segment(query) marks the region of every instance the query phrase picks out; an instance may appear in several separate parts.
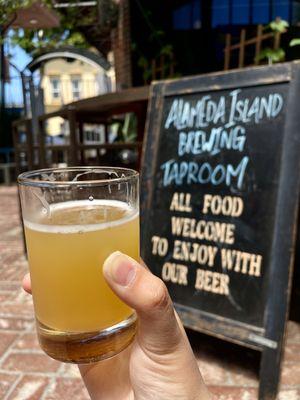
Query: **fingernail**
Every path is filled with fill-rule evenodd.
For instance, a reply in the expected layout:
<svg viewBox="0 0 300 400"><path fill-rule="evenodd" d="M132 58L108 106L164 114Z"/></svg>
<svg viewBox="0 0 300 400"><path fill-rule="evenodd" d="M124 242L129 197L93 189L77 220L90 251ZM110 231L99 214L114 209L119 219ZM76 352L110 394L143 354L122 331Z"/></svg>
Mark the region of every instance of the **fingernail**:
<svg viewBox="0 0 300 400"><path fill-rule="evenodd" d="M136 273L136 268L135 261L121 252L118 251L111 254L105 261L103 265L103 271L106 276L111 279L117 284L121 286L128 286L134 281Z"/></svg>

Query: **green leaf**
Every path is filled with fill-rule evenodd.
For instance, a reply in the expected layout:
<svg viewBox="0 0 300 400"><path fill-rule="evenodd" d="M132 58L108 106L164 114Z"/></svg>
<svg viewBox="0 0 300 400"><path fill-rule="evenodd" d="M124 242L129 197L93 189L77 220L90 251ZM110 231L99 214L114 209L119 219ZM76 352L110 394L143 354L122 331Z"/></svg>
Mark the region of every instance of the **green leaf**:
<svg viewBox="0 0 300 400"><path fill-rule="evenodd" d="M259 55L258 54L257 61L269 60L267 61L274 63L284 61L285 57L285 52L284 50L280 48L276 50L269 48L265 48L267 49L262 50Z"/></svg>
<svg viewBox="0 0 300 400"><path fill-rule="evenodd" d="M289 44L290 47L292 47L300 45L300 38L295 38L291 40Z"/></svg>
<svg viewBox="0 0 300 400"><path fill-rule="evenodd" d="M60 46L69 45L83 48L90 47L88 40L81 32L81 28L88 26L94 26L97 31L104 35L109 33L113 25L116 21L118 7L113 0L103 0L103 7L105 22L106 23L96 27L96 22L98 19L98 12L97 7L91 7L89 11L83 15L78 16L79 10L75 7L62 10L58 9L54 10L60 15L60 26L55 28L48 29L44 29L42 35L38 35L36 30L24 30L24 34L15 30L12 35L11 42L14 45L19 45L27 52L32 55L36 55L38 53L46 50L56 48ZM30 6L35 0L0 0L0 30L2 25L5 25L18 10ZM41 3L51 7L53 6L53 0L39 0Z"/></svg>
<svg viewBox="0 0 300 400"><path fill-rule="evenodd" d="M138 62L138 66L142 68L147 68L148 66L148 61L144 56L140 56L142 57L139 57Z"/></svg>
<svg viewBox="0 0 300 400"><path fill-rule="evenodd" d="M289 26L289 23L286 21L279 18L270 23L269 26L271 29L272 30L276 32L284 33Z"/></svg>
<svg viewBox="0 0 300 400"><path fill-rule="evenodd" d="M162 55L172 56L173 54L173 46L171 45L165 45L165 46L161 48L160 53Z"/></svg>

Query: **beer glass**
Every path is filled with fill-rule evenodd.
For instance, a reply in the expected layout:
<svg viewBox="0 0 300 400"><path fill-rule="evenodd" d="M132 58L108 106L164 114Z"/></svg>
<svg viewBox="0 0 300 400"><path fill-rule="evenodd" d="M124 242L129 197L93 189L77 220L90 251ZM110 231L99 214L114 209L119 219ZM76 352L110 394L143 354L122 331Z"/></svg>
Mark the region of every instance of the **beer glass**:
<svg viewBox="0 0 300 400"><path fill-rule="evenodd" d="M51 357L64 362L89 363L111 357L126 348L133 340L136 329L136 316L133 310L126 305L114 294L105 281L102 274L103 261L114 251L120 251L139 261L139 177L136 171L120 168L98 167L73 167L75 168L47 169L23 173L18 178L19 188L31 279L33 298L38 336L41 347Z"/></svg>

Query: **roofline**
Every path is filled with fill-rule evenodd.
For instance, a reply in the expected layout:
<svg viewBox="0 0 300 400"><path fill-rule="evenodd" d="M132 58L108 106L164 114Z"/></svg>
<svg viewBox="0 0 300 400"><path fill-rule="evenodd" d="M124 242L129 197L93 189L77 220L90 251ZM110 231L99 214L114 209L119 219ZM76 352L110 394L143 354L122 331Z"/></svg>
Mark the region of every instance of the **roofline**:
<svg viewBox="0 0 300 400"><path fill-rule="evenodd" d="M29 69L32 73L39 68L42 63L48 61L59 58L70 58L85 62L96 68L102 68L107 71L111 68L111 65L103 55L94 53L85 49L78 49L67 47L63 47L57 50L53 50L46 53L40 55L32 60L23 70Z"/></svg>

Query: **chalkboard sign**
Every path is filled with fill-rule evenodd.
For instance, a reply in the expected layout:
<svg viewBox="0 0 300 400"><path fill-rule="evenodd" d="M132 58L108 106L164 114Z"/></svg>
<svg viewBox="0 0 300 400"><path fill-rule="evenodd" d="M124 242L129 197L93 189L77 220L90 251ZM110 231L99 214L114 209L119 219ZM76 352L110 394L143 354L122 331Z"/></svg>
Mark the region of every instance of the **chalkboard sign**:
<svg viewBox="0 0 300 400"><path fill-rule="evenodd" d="M275 399L280 373L280 363L289 298L299 188L300 154L300 63L291 63L268 67L262 67L154 83L151 91L143 154L142 187L142 257L155 274L164 280L181 318L186 326L261 351L260 399Z"/></svg>

